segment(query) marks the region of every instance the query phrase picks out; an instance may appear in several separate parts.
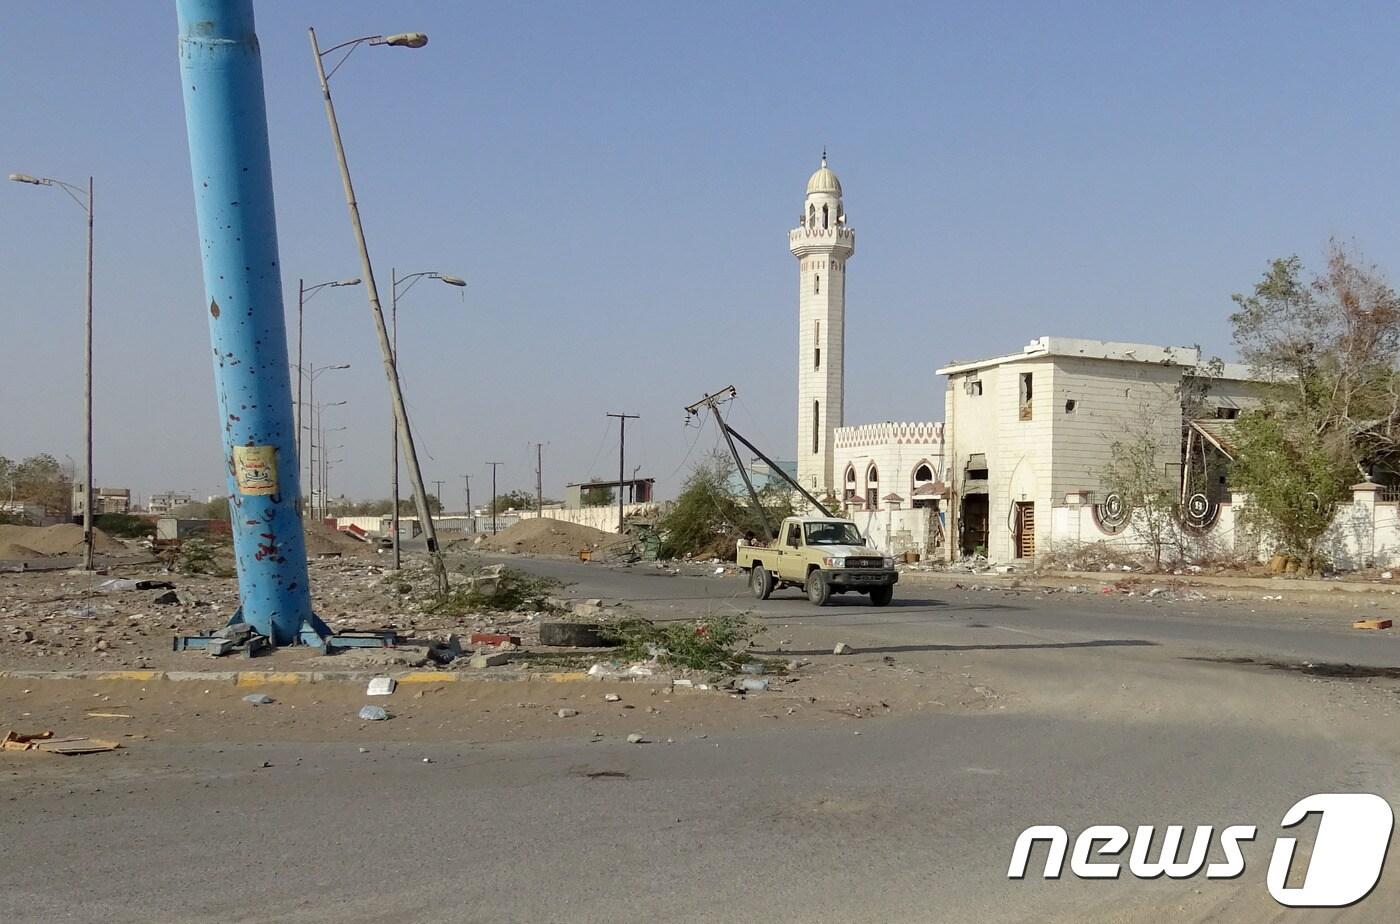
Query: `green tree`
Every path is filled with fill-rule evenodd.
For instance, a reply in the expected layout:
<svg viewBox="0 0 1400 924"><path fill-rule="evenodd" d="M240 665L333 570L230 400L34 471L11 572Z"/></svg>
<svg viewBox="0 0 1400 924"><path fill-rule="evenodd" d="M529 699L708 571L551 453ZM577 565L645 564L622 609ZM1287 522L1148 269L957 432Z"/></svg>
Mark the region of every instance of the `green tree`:
<svg viewBox="0 0 1400 924"><path fill-rule="evenodd" d="M595 486L586 489L581 492L581 503L585 506L602 506L615 503L616 495L613 487Z"/></svg>
<svg viewBox="0 0 1400 924"><path fill-rule="evenodd" d="M763 534L763 514L773 526L794 512L790 492L771 485L759 493L763 512L755 510L745 488L735 488L735 469L732 459L726 454L714 453L696 465L688 477L680 495L658 525L662 540L663 557L712 556L731 559L735 556L737 541L750 535L761 538Z"/></svg>
<svg viewBox="0 0 1400 924"><path fill-rule="evenodd" d="M12 494L15 500L42 505L50 515L67 515L71 509L71 476L53 456L46 454L40 454L23 459L17 463L0 457L0 488L7 502Z"/></svg>
<svg viewBox="0 0 1400 924"><path fill-rule="evenodd" d="M1273 540L1278 550L1299 559L1310 573L1319 564L1318 543L1333 519L1336 504L1350 498L1350 482L1356 473L1348 450L1339 434L1323 435L1289 420L1285 415L1266 408L1241 416L1235 434L1237 453L1230 475L1232 483L1248 492L1248 502L1240 515L1244 524Z"/></svg>
<svg viewBox="0 0 1400 924"><path fill-rule="evenodd" d="M1335 503L1349 496L1348 485L1363 477L1395 481L1400 450L1400 385L1394 359L1400 343L1400 300L1375 266L1362 264L1334 241L1329 253L1326 270L1309 282L1303 279L1303 265L1296 256L1274 260L1250 295L1234 295L1238 310L1231 315L1235 341L1252 369L1276 383L1260 407L1243 414L1237 425L1236 454L1230 481L1250 495L1243 519L1311 569L1316 565L1318 541L1330 523Z"/></svg>

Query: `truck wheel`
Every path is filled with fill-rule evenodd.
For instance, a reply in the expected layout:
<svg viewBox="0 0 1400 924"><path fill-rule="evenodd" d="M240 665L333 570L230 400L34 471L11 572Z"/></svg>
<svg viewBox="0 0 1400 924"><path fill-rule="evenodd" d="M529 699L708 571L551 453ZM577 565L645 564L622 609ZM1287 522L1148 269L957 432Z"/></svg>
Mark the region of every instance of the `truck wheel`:
<svg viewBox="0 0 1400 924"><path fill-rule="evenodd" d="M825 606L829 602L831 591L822 572L814 569L808 576L806 584L806 591L809 601L816 606Z"/></svg>
<svg viewBox="0 0 1400 924"><path fill-rule="evenodd" d="M752 567L750 577L750 585L754 598L761 600L767 600L773 591L773 581L770 573L762 564L757 564Z"/></svg>
<svg viewBox="0 0 1400 924"><path fill-rule="evenodd" d="M892 601L894 588L891 584L882 587L872 588L870 592L870 601L873 606L882 607L887 605Z"/></svg>

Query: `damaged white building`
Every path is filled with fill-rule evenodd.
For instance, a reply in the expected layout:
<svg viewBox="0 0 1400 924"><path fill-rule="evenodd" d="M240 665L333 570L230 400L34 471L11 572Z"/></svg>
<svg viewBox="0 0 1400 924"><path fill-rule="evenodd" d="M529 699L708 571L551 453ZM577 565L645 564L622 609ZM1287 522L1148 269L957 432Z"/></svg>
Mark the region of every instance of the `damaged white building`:
<svg viewBox="0 0 1400 924"><path fill-rule="evenodd" d="M1183 433L1198 432L1204 440L1213 431L1209 421L1228 421L1257 402L1262 387L1241 364L1204 368L1199 349L1043 336L1032 341L1019 352L977 361L952 363L936 371L947 378L944 430L947 452L948 557L981 554L993 560L1032 559L1061 544L1076 545L1121 534L1130 513L1104 486L1104 473L1112 459L1114 442L1151 439L1162 448L1162 485L1177 489L1182 485ZM1218 506L1223 485L1204 490L1200 502ZM1191 427L1187 412L1200 419Z"/></svg>

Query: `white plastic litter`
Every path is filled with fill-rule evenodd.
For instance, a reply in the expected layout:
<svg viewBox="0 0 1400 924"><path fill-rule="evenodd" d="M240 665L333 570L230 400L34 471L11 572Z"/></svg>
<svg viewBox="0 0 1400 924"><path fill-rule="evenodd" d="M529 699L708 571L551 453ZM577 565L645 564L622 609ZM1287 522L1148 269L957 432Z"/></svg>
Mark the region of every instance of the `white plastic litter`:
<svg viewBox="0 0 1400 924"><path fill-rule="evenodd" d="M367 689L367 695L374 696L392 695L396 687L396 681L390 677L375 677L370 682Z"/></svg>

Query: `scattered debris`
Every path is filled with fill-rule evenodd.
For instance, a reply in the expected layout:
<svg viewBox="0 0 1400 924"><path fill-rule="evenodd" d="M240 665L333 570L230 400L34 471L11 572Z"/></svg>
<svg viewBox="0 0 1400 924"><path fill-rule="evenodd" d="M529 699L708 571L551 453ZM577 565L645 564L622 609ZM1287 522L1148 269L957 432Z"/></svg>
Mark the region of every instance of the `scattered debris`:
<svg viewBox="0 0 1400 924"><path fill-rule="evenodd" d="M614 703L619 702L621 699L620 695L613 693L608 693L603 696L605 702Z"/></svg>
<svg viewBox="0 0 1400 924"><path fill-rule="evenodd" d="M541 622L540 627L540 645L555 647L572 647L591 648L616 646L620 644L619 640L609 638L601 632L601 626L596 623L562 622Z"/></svg>
<svg viewBox="0 0 1400 924"><path fill-rule="evenodd" d="M152 603L159 605L177 605L182 602L178 594L175 590L167 590L165 593L161 594L152 600Z"/></svg>
<svg viewBox="0 0 1400 924"><path fill-rule="evenodd" d="M389 719L389 715L384 708L376 705L366 705L358 712L358 718L364 721L383 721Z"/></svg>
<svg viewBox="0 0 1400 924"><path fill-rule="evenodd" d="M508 663L512 657L512 652L494 652L477 654L472 656L469 663L471 668L479 669L502 665Z"/></svg>
<svg viewBox="0 0 1400 924"><path fill-rule="evenodd" d="M627 742L633 744L644 744L650 742L643 735L635 733L627 735Z"/></svg>
<svg viewBox="0 0 1400 924"><path fill-rule="evenodd" d="M37 742L37 749L42 752L70 755L79 755L111 751L121 747L120 742L77 736L64 738L52 738Z"/></svg>
<svg viewBox="0 0 1400 924"><path fill-rule="evenodd" d="M846 643L842 642L835 645L832 652L835 655L844 655L854 653L854 649Z"/></svg>
<svg viewBox="0 0 1400 924"><path fill-rule="evenodd" d="M473 633L469 639L470 644L474 646L482 645L497 646L511 645L520 646L522 641L520 636L501 633Z"/></svg>
<svg viewBox="0 0 1400 924"><path fill-rule="evenodd" d="M373 696L385 696L390 695L395 691L397 683L392 677L376 677L371 679L368 686L366 695Z"/></svg>
<svg viewBox="0 0 1400 924"><path fill-rule="evenodd" d="M1352 626L1354 629L1371 630L1382 630L1391 628L1392 624L1392 619L1364 619L1353 622Z"/></svg>
<svg viewBox="0 0 1400 924"><path fill-rule="evenodd" d="M769 680L757 678L744 678L739 683L739 689L745 692L766 692L769 688Z"/></svg>
<svg viewBox="0 0 1400 924"><path fill-rule="evenodd" d="M276 701L266 694L260 693L254 693L244 696L242 700L255 706L272 704Z"/></svg>
<svg viewBox="0 0 1400 924"><path fill-rule="evenodd" d="M569 718L576 717L579 713L578 709L566 708L561 708L556 713L558 718Z"/></svg>

